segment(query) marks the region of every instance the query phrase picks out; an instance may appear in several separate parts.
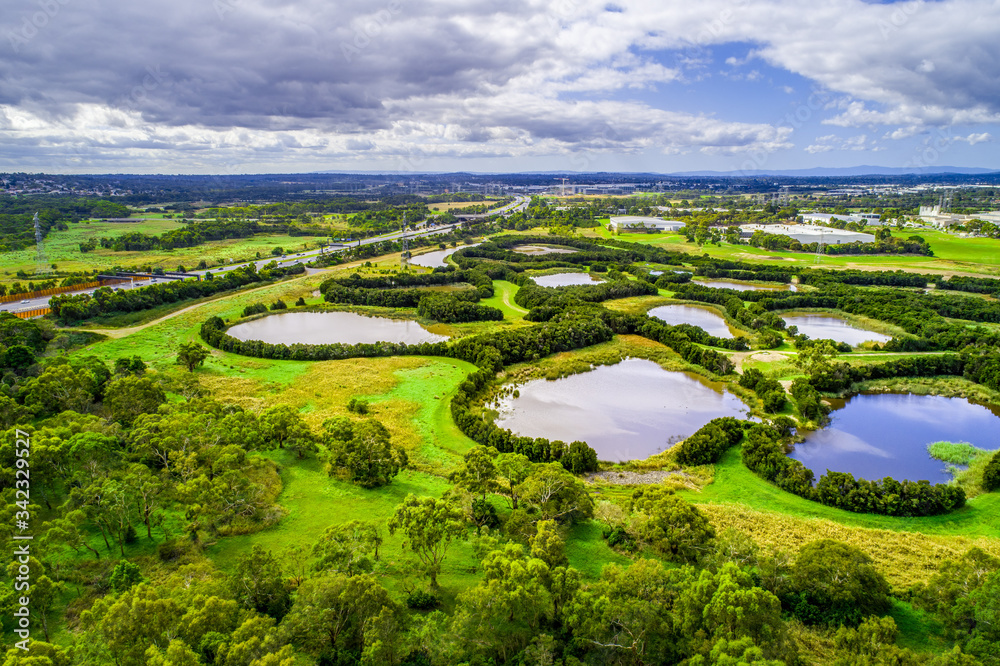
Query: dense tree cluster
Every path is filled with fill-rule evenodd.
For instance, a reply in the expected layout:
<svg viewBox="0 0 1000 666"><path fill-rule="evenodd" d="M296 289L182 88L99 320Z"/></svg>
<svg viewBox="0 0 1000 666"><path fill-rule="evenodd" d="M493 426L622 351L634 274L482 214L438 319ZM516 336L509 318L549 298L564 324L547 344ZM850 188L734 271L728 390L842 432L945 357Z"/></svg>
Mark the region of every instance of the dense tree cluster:
<svg viewBox="0 0 1000 666"><path fill-rule="evenodd" d="M828 472L814 484L814 474L798 461L788 457L781 433L770 425L757 424L747 429L742 448L742 458L745 465L763 478L792 493L823 504L855 512L907 517L945 514L966 504L965 492L960 486L944 484L931 485L928 481L898 481L889 477L875 481L859 479L848 473Z"/></svg>
<svg viewBox="0 0 1000 666"><path fill-rule="evenodd" d="M301 264L280 268L273 262L258 272L254 263L227 272L219 278L208 273L203 280L174 280L128 290L114 290L109 287L102 287L89 294L62 294L53 296L50 300L50 306L54 315L63 323L72 324L94 317L141 311L162 305L200 298L225 292L249 285L277 279L285 276L303 274L305 269Z"/></svg>
<svg viewBox="0 0 1000 666"><path fill-rule="evenodd" d="M743 437L744 431L744 424L733 417L721 417L713 419L683 441L677 448L677 461L684 465L705 465L717 462L728 449L739 444Z"/></svg>

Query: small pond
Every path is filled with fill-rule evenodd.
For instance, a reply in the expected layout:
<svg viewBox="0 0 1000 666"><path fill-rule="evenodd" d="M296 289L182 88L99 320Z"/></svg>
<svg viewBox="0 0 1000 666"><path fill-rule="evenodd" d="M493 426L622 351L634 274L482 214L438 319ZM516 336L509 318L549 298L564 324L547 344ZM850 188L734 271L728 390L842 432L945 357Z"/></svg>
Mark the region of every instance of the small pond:
<svg viewBox="0 0 1000 666"><path fill-rule="evenodd" d="M540 286L545 287L579 286L584 285L592 285L601 282L601 280L594 279L589 273L559 273L557 274L549 275L531 276L531 279Z"/></svg>
<svg viewBox="0 0 1000 666"><path fill-rule="evenodd" d="M365 316L350 312L293 312L268 316L234 326L228 330L228 334L240 340L257 340L277 344L324 344L339 343L350 344L382 342L391 342L413 344L447 340L445 336L433 334L414 321Z"/></svg>
<svg viewBox="0 0 1000 666"><path fill-rule="evenodd" d="M543 379L533 380L517 387L520 396L503 398L495 407L500 412L495 424L521 435L570 442L577 440L585 441L596 451L600 460L622 461L645 458L672 446L676 441L692 434L711 419L722 416L743 417L747 408L738 397L692 374L667 371L654 362L640 359L628 359L611 366L600 366L590 371L551 381Z"/></svg>
<svg viewBox="0 0 1000 666"><path fill-rule="evenodd" d="M794 285L779 283L761 284L754 284L736 281L726 280L695 280L691 283L705 287L730 289L738 291L754 291L763 290L786 291L797 291L797 287Z"/></svg>
<svg viewBox="0 0 1000 666"><path fill-rule="evenodd" d="M715 310L710 308L690 305L668 305L654 308L648 311L648 316L656 318L669 325L688 324L700 327L713 336L721 338L734 338L733 333L723 317Z"/></svg>
<svg viewBox="0 0 1000 666"><path fill-rule="evenodd" d="M881 343L889 341L891 336L859 328L851 325L845 320L824 315L814 314L805 314L793 316L783 316L787 326L796 326L800 334L805 334L811 339L829 339L855 346L867 341L873 341Z"/></svg>
<svg viewBox="0 0 1000 666"><path fill-rule="evenodd" d="M527 255L565 254L571 254L579 251L578 249L561 246L535 245L522 245L512 248L514 252Z"/></svg>
<svg viewBox="0 0 1000 666"><path fill-rule="evenodd" d="M809 433L804 442L796 445L790 456L800 461L815 473L817 479L827 471L848 472L857 477L874 480L890 476L898 480L927 480L933 483L947 482L950 478L944 463L931 457L925 448L928 444L939 441L968 442L982 449L1000 449L1000 416L989 408L969 402L965 399L905 394L859 394L848 399L845 405L831 413L831 422L826 428Z"/></svg>
<svg viewBox="0 0 1000 666"><path fill-rule="evenodd" d="M463 245L457 247L440 250L412 256L409 263L419 266L431 268L442 267L448 265L445 259L458 250L469 247L474 247L480 243L473 243L475 244Z"/></svg>

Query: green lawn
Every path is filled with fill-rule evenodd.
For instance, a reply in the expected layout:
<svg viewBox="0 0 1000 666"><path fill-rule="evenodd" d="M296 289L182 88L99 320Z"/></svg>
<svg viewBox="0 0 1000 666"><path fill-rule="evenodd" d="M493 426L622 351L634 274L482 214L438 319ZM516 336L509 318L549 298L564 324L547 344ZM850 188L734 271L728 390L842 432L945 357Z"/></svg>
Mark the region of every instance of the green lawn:
<svg viewBox="0 0 1000 666"><path fill-rule="evenodd" d="M84 254L79 249L79 244L92 238L115 237L133 232L158 235L183 226L177 219L149 218L137 223L81 222L70 224L68 231L51 231L45 239L45 249L49 264L56 264L60 272L90 271L96 269L104 271L117 267L135 267L147 264L173 271L180 264L192 270L202 258L211 266L234 261L242 261L255 258L257 252L268 257L275 246L280 246L289 251L298 251L310 244L314 247L315 237L306 236L270 235L210 242L195 247L161 251L116 252L100 248ZM20 270L32 275L36 268L36 251L33 247L0 255L0 280L7 282L17 281L15 274Z"/></svg>

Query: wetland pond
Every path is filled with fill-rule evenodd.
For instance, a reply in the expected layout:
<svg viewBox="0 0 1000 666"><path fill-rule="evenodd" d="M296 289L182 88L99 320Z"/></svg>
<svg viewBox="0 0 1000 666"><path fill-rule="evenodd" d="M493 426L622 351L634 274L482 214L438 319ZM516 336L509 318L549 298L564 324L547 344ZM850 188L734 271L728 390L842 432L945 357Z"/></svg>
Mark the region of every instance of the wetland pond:
<svg viewBox="0 0 1000 666"><path fill-rule="evenodd" d="M512 248L513 251L520 254L531 255L560 254L572 254L580 251L578 249L555 245L522 245Z"/></svg>
<svg viewBox="0 0 1000 666"><path fill-rule="evenodd" d="M581 286L597 284L602 281L593 278L589 273L556 273L558 274L531 276L531 278L537 285L545 287Z"/></svg>
<svg viewBox="0 0 1000 666"><path fill-rule="evenodd" d="M756 291L760 290L783 291L797 291L796 285L779 283L759 284L754 284L736 281L724 280L693 280L692 284L705 287L730 289L738 291Z"/></svg>
<svg viewBox="0 0 1000 666"><path fill-rule="evenodd" d="M669 325L688 324L700 327L710 335L721 338L734 338L733 333L723 317L714 309L705 307L688 305L667 305L650 309L647 314L664 322Z"/></svg>
<svg viewBox="0 0 1000 666"><path fill-rule="evenodd" d="M859 478L875 480L890 476L898 480L927 480L933 483L948 482L950 478L945 463L930 456L926 446L937 441L968 442L982 449L1000 449L1000 410L971 403L967 399L913 394L858 394L845 401L833 401L844 405L831 413L831 422L827 427L808 434L804 442L797 444L789 455L813 471L817 479L828 471L848 472Z"/></svg>
<svg viewBox="0 0 1000 666"><path fill-rule="evenodd" d="M479 245L481 243L474 243L467 245L463 245L452 248L444 249L411 256L409 263L419 266L431 268L447 266L446 258L458 250Z"/></svg>
<svg viewBox="0 0 1000 666"><path fill-rule="evenodd" d="M805 334L811 339L829 339L855 346L867 341L872 341L883 343L890 340L891 336L855 327L843 319L817 314L804 314L793 316L782 316L788 326L796 326L800 334Z"/></svg>
<svg viewBox="0 0 1000 666"><path fill-rule="evenodd" d="M256 340L276 344L324 344L339 343L350 344L388 342L413 344L443 341L448 337L432 333L415 321L366 316L351 312L294 312L267 316L234 326L227 331L229 335L241 340Z"/></svg>
<svg viewBox="0 0 1000 666"><path fill-rule="evenodd" d="M621 461L644 458L664 450L680 439L689 436L713 418L724 416L743 417L748 409L738 397L693 374L668 371L651 361L640 359L627 359L614 365L597 367L593 370L551 381L544 379L531 380L517 387L518 397L506 397L490 406L499 412L495 424L523 436L540 437L571 443L576 440L586 441L602 460Z"/></svg>

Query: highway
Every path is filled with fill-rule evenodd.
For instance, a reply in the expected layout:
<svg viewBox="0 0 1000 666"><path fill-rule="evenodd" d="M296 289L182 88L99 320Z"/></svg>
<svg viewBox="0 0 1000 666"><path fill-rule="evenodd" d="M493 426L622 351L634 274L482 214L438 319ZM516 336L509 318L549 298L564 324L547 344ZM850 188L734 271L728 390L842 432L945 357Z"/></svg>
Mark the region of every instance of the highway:
<svg viewBox="0 0 1000 666"><path fill-rule="evenodd" d="M277 261L279 266L284 267L313 260L323 254L320 249L285 255L281 258L270 257L203 270L189 271L189 275L203 275L210 272L214 274L224 273L254 263L259 270L272 261ZM50 296L41 296L0 304L0 311L14 312L48 307ZM344 245L330 246L324 249L330 252L339 252L354 247L386 241L398 240L404 235L401 230ZM531 200L527 197L517 196L514 201L497 210L484 214L466 217L482 218L497 215L506 215L525 210ZM461 223L456 223L406 232L407 238L412 238L436 235L450 232ZM115 289L127 289L138 288L167 281L166 277L149 280L138 280L111 287ZM73 292L64 292L68 294L93 293L94 288Z"/></svg>

